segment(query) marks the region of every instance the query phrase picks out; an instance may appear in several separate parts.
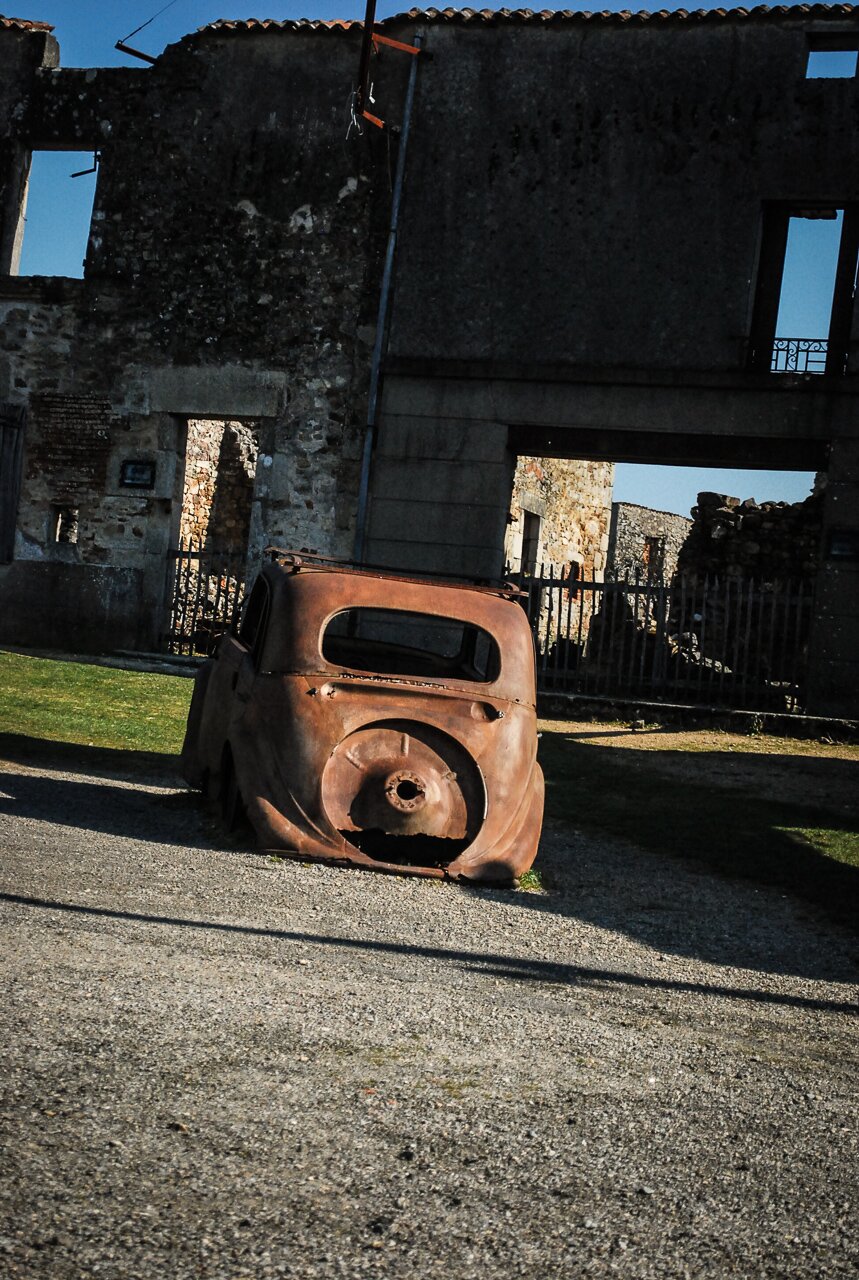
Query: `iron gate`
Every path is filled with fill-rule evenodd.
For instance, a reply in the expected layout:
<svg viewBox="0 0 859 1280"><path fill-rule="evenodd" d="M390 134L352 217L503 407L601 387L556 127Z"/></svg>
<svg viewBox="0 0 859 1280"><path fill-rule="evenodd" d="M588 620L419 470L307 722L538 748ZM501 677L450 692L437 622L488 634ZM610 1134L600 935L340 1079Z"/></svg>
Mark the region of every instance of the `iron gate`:
<svg viewBox="0 0 859 1280"><path fill-rule="evenodd" d="M513 575L522 588L537 647L538 687L542 690L759 710L804 711L808 639L812 613L813 591L811 582L773 583L717 578L677 578L669 582L638 576L634 579L600 582L563 579L551 569L531 577Z"/></svg>
<svg viewBox="0 0 859 1280"><path fill-rule="evenodd" d="M191 656L213 654L221 637L237 618L245 593L248 579L247 560L245 553L197 549L190 544L168 552L167 598L169 602L167 631L162 636L163 647L170 653Z"/></svg>

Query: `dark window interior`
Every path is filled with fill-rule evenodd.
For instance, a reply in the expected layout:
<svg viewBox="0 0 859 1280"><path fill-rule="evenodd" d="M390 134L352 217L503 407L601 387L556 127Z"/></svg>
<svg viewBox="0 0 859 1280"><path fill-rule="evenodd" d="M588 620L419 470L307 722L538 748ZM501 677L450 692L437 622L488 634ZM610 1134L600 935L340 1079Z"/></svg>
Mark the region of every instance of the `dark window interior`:
<svg viewBox="0 0 859 1280"><path fill-rule="evenodd" d="M239 628L238 637L240 641L252 650L258 647L263 638L268 611L269 593L267 585L263 578L258 578L249 596Z"/></svg>
<svg viewBox="0 0 859 1280"><path fill-rule="evenodd" d="M335 665L376 674L472 681L486 683L496 679L500 669L500 657L497 644L490 634L471 623L413 612L358 607L343 611L329 621L322 636L322 653L326 661Z"/></svg>

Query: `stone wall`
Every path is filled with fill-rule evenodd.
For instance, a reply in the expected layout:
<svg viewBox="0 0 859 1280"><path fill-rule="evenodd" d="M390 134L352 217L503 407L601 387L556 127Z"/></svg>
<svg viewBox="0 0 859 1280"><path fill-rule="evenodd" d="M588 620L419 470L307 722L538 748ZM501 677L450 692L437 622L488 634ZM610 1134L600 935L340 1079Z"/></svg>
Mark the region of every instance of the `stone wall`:
<svg viewBox="0 0 859 1280"><path fill-rule="evenodd" d="M752 498L741 500L737 497L711 492L699 492L689 534L680 551L677 568L686 577L754 580L760 583L784 583L812 579L818 570L823 508L823 487L819 485L816 492L802 502L791 503L775 501L758 503Z"/></svg>
<svg viewBox="0 0 859 1280"><path fill-rule="evenodd" d="M614 467L609 463L526 457L519 457L515 471L506 544L506 561L515 572L522 568L526 512L539 518L539 542L535 556L537 568L565 578L571 576L601 582L606 562Z"/></svg>
<svg viewBox="0 0 859 1280"><path fill-rule="evenodd" d="M23 487L17 513L16 566L0 567L0 642L39 643L41 598L68 599L39 564L76 565L105 607L90 611L98 626L73 611L57 629L77 647L154 646L164 625L166 556L181 531L246 544L252 560L269 540L348 556L352 545L380 262L390 198L388 141L366 133L344 143L348 98L360 47L360 32L271 29L261 40L217 27L170 46L152 68L64 69L46 32L0 28L0 94L14 99L0 119L0 400L27 410ZM29 149L97 146L102 154L83 280L14 276ZM266 459L251 495L250 446L240 445L234 427L220 443L238 447L232 483L213 494L199 473L198 506L213 498L207 521L183 504L182 441L188 420L257 423L254 447ZM399 102L406 60L393 60L378 82ZM55 542L57 512L78 509L76 541ZM151 465L151 484L130 488L121 480L126 462Z"/></svg>
<svg viewBox="0 0 859 1280"><path fill-rule="evenodd" d="M680 549L692 526L692 519L627 502L617 502L612 505L612 511L608 558L609 568L615 578L634 578L637 574L643 578L657 578L668 582L674 574Z"/></svg>

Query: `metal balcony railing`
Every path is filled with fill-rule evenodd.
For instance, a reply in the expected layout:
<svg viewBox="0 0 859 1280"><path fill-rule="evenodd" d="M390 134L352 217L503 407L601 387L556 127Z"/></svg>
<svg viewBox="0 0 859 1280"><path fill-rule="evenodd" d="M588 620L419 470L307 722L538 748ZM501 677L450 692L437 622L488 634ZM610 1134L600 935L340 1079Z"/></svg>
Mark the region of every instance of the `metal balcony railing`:
<svg viewBox="0 0 859 1280"><path fill-rule="evenodd" d="M771 372L803 374L825 374L829 345L827 338L792 338L776 337L773 341L771 359Z"/></svg>

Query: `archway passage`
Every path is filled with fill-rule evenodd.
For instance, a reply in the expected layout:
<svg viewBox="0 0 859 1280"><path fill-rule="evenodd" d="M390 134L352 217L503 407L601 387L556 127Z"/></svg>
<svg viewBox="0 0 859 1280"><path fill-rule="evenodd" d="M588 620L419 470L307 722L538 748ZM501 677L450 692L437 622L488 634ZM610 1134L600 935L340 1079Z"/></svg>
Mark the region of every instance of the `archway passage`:
<svg viewBox="0 0 859 1280"><path fill-rule="evenodd" d="M818 570L825 477L810 474L596 464L530 458L517 462L511 518L525 502L537 509L542 491L554 498L537 515L524 511L525 528L534 523L533 541L516 541L522 516L510 525L508 565L524 591L535 639L539 690L547 694L572 693L589 697L799 713L807 708L809 643L814 586ZM605 555L580 557L575 549L603 514L594 507L594 475L604 480L615 471L615 502L610 488Z"/></svg>
<svg viewBox="0 0 859 1280"><path fill-rule="evenodd" d="M412 373L388 377L374 471L367 559L372 562L413 569L497 577L510 561L511 518L517 541L514 570L531 570L529 610L541 643L542 685L547 688L553 671L575 666L590 632L590 617L605 614L604 601L614 592L619 631L623 587L599 579L594 557L586 568L573 554L562 563L547 555L549 584L533 585L541 558L540 509L526 501L511 509L513 479L523 459L568 461L572 466L627 463L828 474L829 485L816 500L814 541L787 563L775 604L769 567L756 577L709 566L706 608L694 593L675 606L666 597L673 584L660 530L650 531L649 560L640 559L637 603L634 566L627 601L637 632L651 633L655 620L640 583L665 591L658 646L674 645L657 680L646 641L631 647L627 628L622 661L635 697L643 699L662 681L657 698L671 700L668 665L687 664L686 695L675 699L840 716L859 714L855 648L850 646L851 596L838 585L853 571L846 560L853 544L836 524L853 464L843 449L843 417L850 400L816 378L801 397L784 396L776 379L762 384L754 403L726 387L678 388L482 378L471 368L455 378ZM779 492L725 485L714 496L737 501L715 523L721 527L787 518L740 506L750 497L779 500ZM731 599L716 607L715 579ZM616 631L608 614L603 644ZM547 615L551 595L553 638Z"/></svg>

